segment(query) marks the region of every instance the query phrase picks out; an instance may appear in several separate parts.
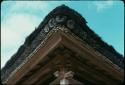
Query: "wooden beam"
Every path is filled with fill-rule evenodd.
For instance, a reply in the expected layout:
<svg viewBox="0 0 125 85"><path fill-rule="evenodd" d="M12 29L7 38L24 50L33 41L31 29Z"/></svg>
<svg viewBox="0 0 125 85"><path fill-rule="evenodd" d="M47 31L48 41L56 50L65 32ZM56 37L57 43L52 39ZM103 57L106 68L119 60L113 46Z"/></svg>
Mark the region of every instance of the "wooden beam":
<svg viewBox="0 0 125 85"><path fill-rule="evenodd" d="M109 62L107 62L111 60L106 61L102 58L104 58L103 54L102 56L97 55L95 51L95 49L94 51L91 47L91 49L87 47L82 42L78 41L79 40L74 38L74 37L67 33L63 34L65 33L62 33L62 44L68 48L80 54L80 55L85 57L93 63L95 64L100 68L104 69L115 78L119 80L123 81L124 77L124 71L119 71L121 70L116 69L115 65L112 66L107 63L111 63Z"/></svg>
<svg viewBox="0 0 125 85"><path fill-rule="evenodd" d="M59 30L55 33L51 34L51 36L45 40L47 41L39 47L37 49L32 55L33 56L29 58L26 63L22 64L22 67L19 68L14 72L13 73L5 83L6 84L11 84L15 85L22 78L26 75L28 74L28 72L38 65L41 61L42 60L50 53L54 50L61 45L63 45L69 49L77 53L81 56L81 59L83 59L82 57L87 60L91 62L89 63L98 67L97 68L103 69L106 72L114 78L121 81L122 82L124 78L124 71L121 71L116 68L109 60L104 59L104 56L100 54L99 56L94 49L88 46L82 42L74 36L68 33L65 33L61 30ZM76 63L77 62L78 66L76 66L77 67L81 66L82 70L86 73L87 73L88 77L86 76L89 80L92 77L93 77L92 79L97 81L103 82L105 82L100 80L104 79L105 80L109 80L104 77L101 79L100 77L96 75L101 75L94 71L97 71L91 68L93 67L89 68L88 69L87 64L85 65L80 62L79 64L78 61L75 61L74 59L70 59L73 60L74 66L75 66ZM44 73L39 76L37 73L36 80L30 82L35 83L39 78L43 77L44 74L49 75L46 71L44 71L43 72ZM50 70L49 68L47 69L46 67L47 72L51 71ZM38 73L42 72L42 71L41 69ZM93 73L97 73L95 75L91 74ZM89 74L93 75L93 76L90 77ZM73 69L76 71L79 69ZM107 85L110 83L106 82ZM70 57L74 58L73 56ZM114 83L113 83L114 85L116 84ZM80 67L79 70L80 72ZM102 74L101 78L102 76L103 76ZM82 77L84 77L83 75Z"/></svg>
<svg viewBox="0 0 125 85"><path fill-rule="evenodd" d="M15 84L24 76L32 69L42 60L45 56L57 47L58 47L59 43L60 45L61 38L59 34L60 33L54 33L56 34L52 34L54 35L50 37L45 41L47 42L43 44L45 45L43 45L38 48L36 49L38 49L37 52L34 53L30 59L28 59L28 61L21 66L21 67L11 74L7 81L5 81L5 84L13 84L14 85Z"/></svg>

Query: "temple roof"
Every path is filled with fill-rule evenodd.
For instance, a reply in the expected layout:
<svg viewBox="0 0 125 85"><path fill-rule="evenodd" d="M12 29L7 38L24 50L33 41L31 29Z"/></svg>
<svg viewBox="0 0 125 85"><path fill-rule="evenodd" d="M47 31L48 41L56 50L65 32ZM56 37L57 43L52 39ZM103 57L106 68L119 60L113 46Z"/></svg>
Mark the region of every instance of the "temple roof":
<svg viewBox="0 0 125 85"><path fill-rule="evenodd" d="M2 81L5 81L14 70L21 65L21 64L26 58L28 56L33 52L42 41L44 41L44 40L49 32L53 29L54 29L54 27L63 26L67 27L74 35L78 37L83 41L84 41L95 50L97 51L113 62L115 64L121 68L122 70L124 67L124 57L120 54L110 45L109 45L105 42L93 31L87 26L87 22L79 13L68 7L64 5L62 5L57 7L49 13L36 29L27 37L23 45L20 46L18 50L11 58L2 69L2 73L1 75ZM66 21L72 24L73 24L73 26L66 23ZM58 22L54 21L54 19L55 19L60 22ZM60 21L57 19L62 19L62 21ZM49 28L45 27L49 25ZM65 19L64 23L63 20L63 19ZM66 18L64 17L65 15L66 17ZM53 25L54 23L54 26Z"/></svg>

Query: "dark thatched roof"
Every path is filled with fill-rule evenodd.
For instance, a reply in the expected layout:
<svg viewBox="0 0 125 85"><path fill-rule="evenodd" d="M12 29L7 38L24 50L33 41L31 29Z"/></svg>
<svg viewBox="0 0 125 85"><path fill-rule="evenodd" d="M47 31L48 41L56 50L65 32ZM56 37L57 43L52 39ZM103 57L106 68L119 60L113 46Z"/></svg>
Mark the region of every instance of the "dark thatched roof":
<svg viewBox="0 0 125 85"><path fill-rule="evenodd" d="M29 54L33 52L33 51L40 43L41 42L43 41L47 33L46 32L45 33L43 29L50 19L58 15L63 15L67 16L75 21L77 29L70 29L71 31L72 32L77 36L83 40L96 50L105 56L109 59L115 64L119 66L120 68L124 68L124 57L120 54L110 45L109 45L105 42L94 32L85 24L87 23L86 21L81 15L72 9L71 9L68 7L64 5L60 5L62 6L57 7L48 14L43 21L44 22L41 22L37 29L34 30L26 39L23 45L22 44L16 53L15 53L2 69L1 74L2 81L5 81L7 79L11 72L15 71L13 70L15 69L22 63ZM86 38L84 37L85 35L84 33L86 33Z"/></svg>

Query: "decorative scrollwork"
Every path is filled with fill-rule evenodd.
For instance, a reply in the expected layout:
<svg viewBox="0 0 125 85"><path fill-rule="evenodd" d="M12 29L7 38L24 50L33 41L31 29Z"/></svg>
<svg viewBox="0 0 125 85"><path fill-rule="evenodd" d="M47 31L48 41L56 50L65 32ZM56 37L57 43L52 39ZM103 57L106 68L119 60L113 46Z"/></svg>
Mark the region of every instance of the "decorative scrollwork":
<svg viewBox="0 0 125 85"><path fill-rule="evenodd" d="M72 20L68 20L67 23L67 27L71 29L74 29L75 22Z"/></svg>
<svg viewBox="0 0 125 85"><path fill-rule="evenodd" d="M55 20L59 23L62 22L64 22L65 21L67 17L65 16L56 16Z"/></svg>
<svg viewBox="0 0 125 85"><path fill-rule="evenodd" d="M49 28L47 24L44 28L45 33L46 32L49 32Z"/></svg>
<svg viewBox="0 0 125 85"><path fill-rule="evenodd" d="M54 18L53 18L49 20L48 24L50 28L54 28L52 27L56 26L57 23L56 22Z"/></svg>
<svg viewBox="0 0 125 85"><path fill-rule="evenodd" d="M37 41L41 40L40 41L43 40L43 39L45 35L45 31L43 30L45 29L41 30L39 34L36 38L36 40L39 40Z"/></svg>

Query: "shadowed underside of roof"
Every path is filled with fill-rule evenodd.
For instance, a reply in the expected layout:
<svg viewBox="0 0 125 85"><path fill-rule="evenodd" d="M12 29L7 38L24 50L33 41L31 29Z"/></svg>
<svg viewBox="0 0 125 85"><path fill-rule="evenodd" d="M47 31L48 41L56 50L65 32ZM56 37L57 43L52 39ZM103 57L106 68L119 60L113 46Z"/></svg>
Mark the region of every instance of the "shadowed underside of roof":
<svg viewBox="0 0 125 85"><path fill-rule="evenodd" d="M105 42L96 34L85 24L87 23L86 21L81 15L72 9L64 5L61 5L50 12L45 18L43 22L41 22L37 29L34 30L26 39L23 45L21 45L17 52L16 52L6 64L4 68L3 66L2 72L2 76L1 74L2 81L6 80L10 73L14 71L25 59L29 54L33 52L38 45L44 40L46 36L49 32L51 30L55 27L61 26L62 25L66 27L73 33L77 36L84 41L94 49L102 54L112 61L113 63L117 65L121 68L123 69L124 67L124 59L122 55L117 52L116 51L113 47L109 45Z"/></svg>

